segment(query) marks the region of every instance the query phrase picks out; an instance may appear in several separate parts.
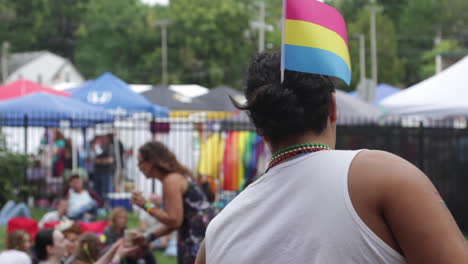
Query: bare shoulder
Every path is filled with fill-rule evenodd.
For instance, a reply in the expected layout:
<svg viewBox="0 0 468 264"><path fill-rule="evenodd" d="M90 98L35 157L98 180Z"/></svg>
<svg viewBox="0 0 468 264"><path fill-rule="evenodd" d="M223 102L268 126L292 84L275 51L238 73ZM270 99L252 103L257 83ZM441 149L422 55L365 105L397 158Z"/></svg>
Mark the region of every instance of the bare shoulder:
<svg viewBox="0 0 468 264"><path fill-rule="evenodd" d="M187 187L188 182L185 176L179 173L170 173L163 179L164 189L178 190L184 192Z"/></svg>
<svg viewBox="0 0 468 264"><path fill-rule="evenodd" d="M388 152L375 150L371 150L367 151L363 151L358 154L352 163L351 168L352 172L366 178L371 178L375 181L385 183L387 186L392 183L397 184L403 182L408 182L415 181L420 183L425 182L430 182L423 172L421 171L415 166L408 161L398 156Z"/></svg>
<svg viewBox="0 0 468 264"><path fill-rule="evenodd" d="M425 174L409 162L395 155L380 151L362 151L354 160L350 169L350 188L354 188L358 195L355 197L361 198L365 201L373 201L372 205L378 208L387 225L409 263L468 263L468 258L466 244L460 231L452 216L445 206L436 188Z"/></svg>
<svg viewBox="0 0 468 264"><path fill-rule="evenodd" d="M419 169L408 161L398 156L388 152L382 151L371 150L361 152L356 156L351 165L350 172L350 186L355 186L354 188L360 191L367 192L374 197L367 196L375 201L377 207L381 208L393 202L398 194L409 194L424 193L431 197L438 198L438 192L427 176Z"/></svg>
<svg viewBox="0 0 468 264"><path fill-rule="evenodd" d="M173 172L175 173L170 173L165 177L163 181L166 182L175 183L180 182L184 180L185 180L185 178L182 174Z"/></svg>

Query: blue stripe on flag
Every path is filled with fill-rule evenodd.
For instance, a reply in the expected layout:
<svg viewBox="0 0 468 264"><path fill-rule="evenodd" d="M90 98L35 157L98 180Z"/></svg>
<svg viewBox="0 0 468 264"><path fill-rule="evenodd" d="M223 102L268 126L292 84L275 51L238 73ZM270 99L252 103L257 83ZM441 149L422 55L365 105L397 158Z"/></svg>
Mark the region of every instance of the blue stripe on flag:
<svg viewBox="0 0 468 264"><path fill-rule="evenodd" d="M295 71L332 76L337 77L345 81L349 85L351 81L351 72L345 61L338 55L329 51L315 48L291 45L285 44L285 69Z"/></svg>

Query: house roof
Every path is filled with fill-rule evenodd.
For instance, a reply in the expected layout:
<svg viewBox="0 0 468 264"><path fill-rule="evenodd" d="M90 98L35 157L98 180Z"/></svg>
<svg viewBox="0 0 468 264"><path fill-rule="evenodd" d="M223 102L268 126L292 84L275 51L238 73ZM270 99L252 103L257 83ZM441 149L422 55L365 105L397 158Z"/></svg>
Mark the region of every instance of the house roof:
<svg viewBox="0 0 468 264"><path fill-rule="evenodd" d="M9 73L12 73L30 62L35 60L40 57L50 52L46 51L32 51L34 52L29 52L13 53L9 56L8 61L8 69Z"/></svg>

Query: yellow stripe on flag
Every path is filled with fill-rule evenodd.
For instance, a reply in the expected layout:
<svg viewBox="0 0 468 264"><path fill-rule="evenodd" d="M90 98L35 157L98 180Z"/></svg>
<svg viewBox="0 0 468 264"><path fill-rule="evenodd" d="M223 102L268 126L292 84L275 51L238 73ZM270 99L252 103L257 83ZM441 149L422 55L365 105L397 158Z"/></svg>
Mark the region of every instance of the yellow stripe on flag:
<svg viewBox="0 0 468 264"><path fill-rule="evenodd" d="M286 31L285 44L299 46L323 49L324 50L329 51L338 55L345 61L349 68L351 68L348 46L346 44L345 40L337 33L319 25L304 21L292 20L286 20Z"/></svg>

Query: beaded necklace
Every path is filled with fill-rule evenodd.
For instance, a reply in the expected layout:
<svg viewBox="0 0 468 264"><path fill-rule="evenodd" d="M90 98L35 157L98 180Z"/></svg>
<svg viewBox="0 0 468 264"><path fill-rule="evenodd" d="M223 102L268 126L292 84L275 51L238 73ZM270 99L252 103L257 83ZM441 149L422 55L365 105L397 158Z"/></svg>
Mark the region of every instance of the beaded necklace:
<svg viewBox="0 0 468 264"><path fill-rule="evenodd" d="M308 143L302 143L304 144L299 144L284 148L274 153L268 165L266 172L273 167L285 161L302 154L315 152L325 150L332 150L328 146L324 144Z"/></svg>

